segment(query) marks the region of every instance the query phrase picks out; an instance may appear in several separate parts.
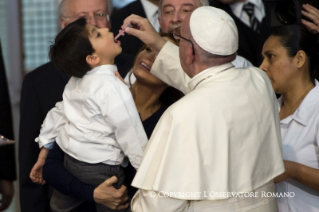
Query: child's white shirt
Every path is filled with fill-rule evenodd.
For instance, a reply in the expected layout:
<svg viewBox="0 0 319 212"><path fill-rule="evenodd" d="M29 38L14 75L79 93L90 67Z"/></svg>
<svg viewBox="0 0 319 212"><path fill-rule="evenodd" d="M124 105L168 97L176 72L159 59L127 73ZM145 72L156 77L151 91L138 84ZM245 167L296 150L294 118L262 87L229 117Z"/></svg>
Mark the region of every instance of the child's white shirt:
<svg viewBox="0 0 319 212"><path fill-rule="evenodd" d="M40 148L49 143L56 141L63 151L78 160L89 163L97 163L101 162L111 165L117 165L121 164L126 154L132 165L137 169L139 166L148 140L143 127L129 88L120 81L114 74L117 69L114 65L102 65L91 70L82 78L71 77L64 90L62 102L58 102L54 108L50 110L42 126L39 137L35 139L39 144Z"/></svg>

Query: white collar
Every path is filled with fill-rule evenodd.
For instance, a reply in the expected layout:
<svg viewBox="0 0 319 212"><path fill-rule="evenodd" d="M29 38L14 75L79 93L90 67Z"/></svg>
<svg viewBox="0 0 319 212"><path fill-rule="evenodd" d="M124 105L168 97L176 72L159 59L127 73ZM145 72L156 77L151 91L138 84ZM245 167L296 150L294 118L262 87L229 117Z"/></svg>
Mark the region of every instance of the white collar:
<svg viewBox="0 0 319 212"><path fill-rule="evenodd" d="M102 65L94 68L86 73L86 75L101 74L115 74L115 71L117 71L117 67L115 65L111 65L110 64L106 65Z"/></svg>
<svg viewBox="0 0 319 212"><path fill-rule="evenodd" d="M141 0L141 4L143 5L145 13L146 13L146 18L149 20L156 14L158 10L158 6L155 5L147 0Z"/></svg>
<svg viewBox="0 0 319 212"><path fill-rule="evenodd" d="M287 124L293 119L303 125L306 126L308 122L313 114L316 108L319 107L319 84L317 80L315 80L315 87L311 90L309 92L303 100L302 102L296 111L290 116L282 120L281 123L285 123ZM282 98L281 96L278 100L279 112L282 104Z"/></svg>
<svg viewBox="0 0 319 212"><path fill-rule="evenodd" d="M264 9L264 6L262 0L249 0L245 2L241 2L235 3L230 5L230 7L235 16L240 17L241 17L241 16L243 12L243 6L248 3L250 2L251 3L255 5L253 6L255 6L261 11L265 10Z"/></svg>

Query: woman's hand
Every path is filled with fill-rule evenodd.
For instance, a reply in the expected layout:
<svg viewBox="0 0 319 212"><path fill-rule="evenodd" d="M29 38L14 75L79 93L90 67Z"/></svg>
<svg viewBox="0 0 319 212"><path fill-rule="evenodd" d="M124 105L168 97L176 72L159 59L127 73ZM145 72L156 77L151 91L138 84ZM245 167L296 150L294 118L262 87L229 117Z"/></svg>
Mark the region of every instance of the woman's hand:
<svg viewBox="0 0 319 212"><path fill-rule="evenodd" d="M115 76L119 79L126 85L127 85L123 78L122 77L117 70L115 73Z"/></svg>
<svg viewBox="0 0 319 212"><path fill-rule="evenodd" d="M127 192L126 188L123 184L120 189L117 189L112 185L118 181L117 177L113 176L102 183L94 190L94 192L93 196L96 203L102 204L114 210L119 210L127 208L129 205Z"/></svg>
<svg viewBox="0 0 319 212"><path fill-rule="evenodd" d="M295 163L290 161L284 161L285 171L285 172L275 178L274 181L275 183L279 183L289 178L291 178L291 175L293 171L293 167Z"/></svg>
<svg viewBox="0 0 319 212"><path fill-rule="evenodd" d="M313 21L311 22L310 22L304 19L301 20L302 24L311 32L315 34L315 33L319 33L319 10L312 6L308 4L303 4L302 6L303 10L301 11L302 15L303 15L309 19Z"/></svg>
<svg viewBox="0 0 319 212"><path fill-rule="evenodd" d="M279 183L289 178L293 179L306 186L317 191L319 191L319 169L312 168L299 163L294 162L290 161L284 161L285 171L284 173L278 176L274 179L275 183Z"/></svg>

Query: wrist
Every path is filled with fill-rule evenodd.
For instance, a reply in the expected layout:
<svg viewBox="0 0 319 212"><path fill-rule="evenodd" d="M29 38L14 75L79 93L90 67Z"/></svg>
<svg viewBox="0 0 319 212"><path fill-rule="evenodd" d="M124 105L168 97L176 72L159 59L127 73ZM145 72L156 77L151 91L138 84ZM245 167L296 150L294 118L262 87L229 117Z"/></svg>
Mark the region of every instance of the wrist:
<svg viewBox="0 0 319 212"><path fill-rule="evenodd" d="M167 41L166 39L165 41L165 39L161 37L162 38L157 41L159 42L156 42L155 46L155 50L158 52L160 52L162 48L163 48Z"/></svg>

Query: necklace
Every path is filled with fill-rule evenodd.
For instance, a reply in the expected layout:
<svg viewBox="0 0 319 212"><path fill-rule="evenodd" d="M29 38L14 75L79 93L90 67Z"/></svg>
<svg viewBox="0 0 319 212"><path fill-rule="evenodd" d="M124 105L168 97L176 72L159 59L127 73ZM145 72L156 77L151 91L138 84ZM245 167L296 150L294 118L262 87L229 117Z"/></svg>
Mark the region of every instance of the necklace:
<svg viewBox="0 0 319 212"><path fill-rule="evenodd" d="M223 72L228 70L233 67L235 66L231 66L215 73L208 76L201 80L194 86L193 90L202 82L207 79L217 75Z"/></svg>

